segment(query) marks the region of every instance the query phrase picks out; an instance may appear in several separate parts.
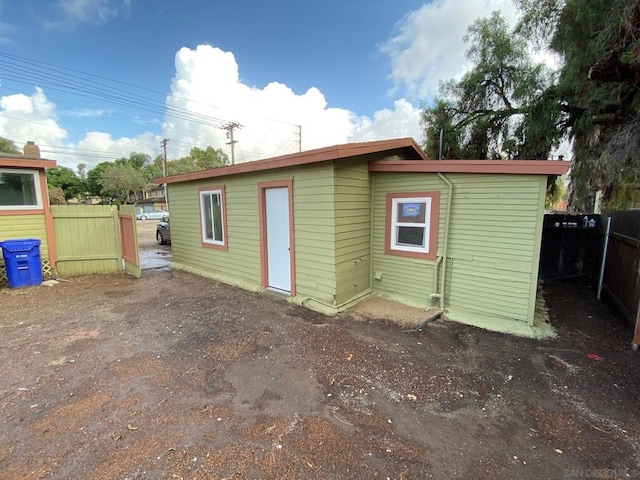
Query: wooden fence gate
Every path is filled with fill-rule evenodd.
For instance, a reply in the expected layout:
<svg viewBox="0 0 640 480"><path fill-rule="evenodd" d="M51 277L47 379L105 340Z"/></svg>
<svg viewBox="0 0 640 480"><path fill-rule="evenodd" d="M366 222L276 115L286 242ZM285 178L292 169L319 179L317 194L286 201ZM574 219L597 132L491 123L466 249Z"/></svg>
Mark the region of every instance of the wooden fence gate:
<svg viewBox="0 0 640 480"><path fill-rule="evenodd" d="M640 307L640 211L632 210L630 211L608 212L603 213L603 225L606 229L610 218L610 231L608 237L608 245L602 279L602 291L618 309L623 316L631 323L636 325L636 334L640 333L637 328L638 318ZM633 342L637 345L639 339L637 337Z"/></svg>
<svg viewBox="0 0 640 480"><path fill-rule="evenodd" d="M68 206L51 206L57 255L56 269L60 276L84 275L120 272L124 270L136 277L140 277L140 268L134 207L129 205L119 207L113 206L84 205Z"/></svg>

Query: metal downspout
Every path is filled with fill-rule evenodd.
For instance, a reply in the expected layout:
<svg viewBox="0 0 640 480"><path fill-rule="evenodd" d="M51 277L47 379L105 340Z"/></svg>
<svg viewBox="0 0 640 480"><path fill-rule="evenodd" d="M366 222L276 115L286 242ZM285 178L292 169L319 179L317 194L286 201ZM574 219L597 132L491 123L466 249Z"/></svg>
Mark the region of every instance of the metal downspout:
<svg viewBox="0 0 640 480"><path fill-rule="evenodd" d="M451 216L451 210L453 194L453 185L444 174L438 172L438 176L446 183L449 189L447 203L444 238L443 252L442 254L443 260L440 274L441 278L439 288L441 289L440 294L440 309L444 312L445 306L445 294L446 286L445 282L446 278L447 261L448 253L449 229Z"/></svg>
<svg viewBox="0 0 640 480"><path fill-rule="evenodd" d="M370 176L370 219L369 226L370 224L369 247L369 289L373 290L374 286L374 230L375 224L374 226L375 188L375 173Z"/></svg>
<svg viewBox="0 0 640 480"><path fill-rule="evenodd" d="M434 266L434 284L437 293L429 297L439 299L439 310L413 329L403 330L407 333L411 333L421 331L426 325L440 317L445 312L445 305L446 273L448 249L449 229L451 214L451 209L453 193L453 184L441 173L437 174L447 185L449 189L447 203L445 222L444 243L442 251L442 255L438 257ZM438 269L442 262L439 285L437 279Z"/></svg>
<svg viewBox="0 0 640 480"><path fill-rule="evenodd" d="M432 281L435 293L435 294L430 295L430 300L438 299L440 298L439 287L439 269L443 258L442 256L438 256L433 270L433 279Z"/></svg>

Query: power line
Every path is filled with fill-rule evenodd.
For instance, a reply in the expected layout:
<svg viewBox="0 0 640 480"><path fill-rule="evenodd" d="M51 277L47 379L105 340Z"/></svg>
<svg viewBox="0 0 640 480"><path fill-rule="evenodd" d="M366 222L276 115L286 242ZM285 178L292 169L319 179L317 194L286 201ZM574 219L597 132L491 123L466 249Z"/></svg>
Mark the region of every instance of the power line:
<svg viewBox="0 0 640 480"><path fill-rule="evenodd" d="M141 96L112 86L104 83L96 82L75 75L61 74L54 72L37 72L18 64L13 64L0 59L0 72L3 80L28 84L35 83L52 90L124 106L131 108L145 110L172 118L175 118L205 125L221 126L226 121L220 118L202 114L195 114L191 111L180 107L176 107L150 98ZM76 79L82 80L79 83Z"/></svg>
<svg viewBox="0 0 640 480"><path fill-rule="evenodd" d="M127 86L137 89L165 96L173 97L175 99L179 99L190 103L194 103L218 109L223 109L223 107L207 103L197 101L178 96L172 93L164 92L117 80L91 73L56 65L27 58L0 52L0 57L4 57L9 58L38 67L43 65L61 72L62 73L68 75L65 71L75 72L81 75L97 78L110 82ZM290 124L289 122L285 122L278 120L264 117L267 120L280 123ZM72 76L80 79L87 80L80 76Z"/></svg>
<svg viewBox="0 0 640 480"><path fill-rule="evenodd" d="M10 62L0 60L0 70L2 65L7 65L9 68L8 73L10 74L16 71L21 71L27 79L41 83L47 81L51 78L61 80L63 84L49 83L59 86L68 86L70 79L77 79L85 83L81 86L92 88L98 87L114 94L119 95L123 94L133 100L144 99L158 104L156 100L150 99L104 83L91 80L84 77L92 77L99 78L111 83L123 85L137 89L193 103L205 104L164 92L154 90L109 78L54 65L0 52L0 57L15 59L20 61L20 63ZM30 68L25 67L23 64L27 64L37 68L42 68L41 65L47 66L47 69L41 72L37 72ZM191 111L177 107L167 107L177 110L181 110L184 112L193 113ZM211 116L207 117L224 123L223 119ZM75 75L67 73L69 71L79 73L84 76ZM222 108L214 105L206 105L215 108ZM39 74L45 75L42 77L36 76ZM66 93L74 93L70 92L65 90ZM165 106L164 101L161 105Z"/></svg>
<svg viewBox="0 0 640 480"><path fill-rule="evenodd" d="M139 108L154 112L154 113L163 114L166 116L184 120L194 123L226 129L228 123L220 124L215 118L211 122L207 121L202 121L196 117L191 112L187 115L173 113L173 110L181 110L167 107L167 111L162 110L165 107L156 106L135 105L125 101L114 100L110 103L118 104L135 108ZM39 122L11 117L0 112L0 116L4 115L8 118L12 118L26 122L39 123L43 125L49 126L49 125ZM74 94L79 96L96 99L96 95L86 94L82 94L75 92ZM68 94L68 90L47 86L53 90L62 91ZM261 141L257 141L273 148L273 144ZM181 130L175 129L175 133L180 133ZM186 132L182 131L182 132L187 135L191 132ZM202 115L203 118L207 119L209 117Z"/></svg>
<svg viewBox="0 0 640 480"><path fill-rule="evenodd" d="M0 52L0 56L10 60L0 60L0 70L7 72L1 78L22 83L27 83L12 73L22 72L23 77L28 80L37 82L42 85L47 84L50 88L57 87L65 93L77 94L69 88L69 79L77 79L85 83L80 85L80 90L86 95L79 95L100 100L99 95L103 95L108 99L131 102L123 105L133 107L137 105L144 105L144 101L148 101L157 105L159 102L147 97L142 97L138 95L102 82L97 82L84 77L91 77L160 95L174 99L218 109L223 109L223 107L186 98L170 93L147 88L94 74L10 54ZM164 102L160 102L161 107L169 109L172 117L178 114L204 118L211 122L219 123L224 125L227 121L221 118L209 115L195 114L191 111L180 107L170 106ZM263 116L263 120L290 125L291 123ZM36 72L22 64L30 65L37 68L47 67L46 71ZM66 72L73 72L81 75L74 75ZM96 90L96 87L104 91Z"/></svg>
<svg viewBox="0 0 640 480"><path fill-rule="evenodd" d="M193 123L225 129L230 135L234 132L227 127L233 123L215 116L196 113L190 110L169 103L179 101L216 108L222 107L201 102L155 90L81 71L0 52L0 75L4 81L26 84L37 84L52 90L138 110L143 110L169 118L173 118ZM134 93L131 89L141 90L164 96L164 102ZM279 120L263 117L266 120L282 124L292 124ZM283 148L282 144L278 147L263 141L258 141L271 148ZM232 158L234 155L233 145L238 141L234 139L232 144ZM181 133L179 129L174 128L172 132ZM192 132L183 132L187 137Z"/></svg>
<svg viewBox="0 0 640 480"><path fill-rule="evenodd" d="M52 145L45 143L40 143L39 145L41 153L50 153L58 155L63 155L94 158L100 158L112 160L115 160L119 158L128 158L133 152L124 153L120 152L116 152L104 151L71 147ZM26 144L27 140L15 140L15 143L20 144ZM141 152L147 155L152 156L145 152ZM70 150L68 151L59 151L61 150Z"/></svg>
<svg viewBox="0 0 640 480"><path fill-rule="evenodd" d="M41 153L46 153L58 155L62 155L91 158L102 159L109 161L118 159L115 155L110 155L106 153L102 155L98 154L84 154L86 153L79 154L72 152L60 152L53 150L41 149L40 150Z"/></svg>

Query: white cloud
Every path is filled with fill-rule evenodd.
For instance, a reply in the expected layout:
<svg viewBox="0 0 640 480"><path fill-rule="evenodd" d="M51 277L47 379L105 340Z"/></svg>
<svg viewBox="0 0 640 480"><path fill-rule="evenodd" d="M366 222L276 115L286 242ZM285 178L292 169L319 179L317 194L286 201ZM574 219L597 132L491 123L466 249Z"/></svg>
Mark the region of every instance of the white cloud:
<svg viewBox="0 0 640 480"><path fill-rule="evenodd" d="M121 4L126 14L130 8L130 0L116 1L118 0L57 0L53 5L59 16L57 19L44 21L45 27L55 29L68 27L83 24L98 26L102 25L114 18L120 13L119 5Z"/></svg>
<svg viewBox="0 0 640 480"><path fill-rule="evenodd" d="M70 144L71 148L76 149L80 152L86 152L86 156L78 155L69 163L76 165L81 162L93 166L101 162L113 160L123 157L128 157L131 152L140 152L147 153L153 158L159 154L159 147L153 147L159 145L160 137L150 132L146 132L138 136L132 138L126 137L112 138L110 134L102 132L88 132L84 138L75 144ZM104 158L96 158L97 154Z"/></svg>
<svg viewBox="0 0 640 480"><path fill-rule="evenodd" d="M397 87L401 86L407 89L410 95L422 98L430 98L437 92L439 81L460 77L468 68L468 62L465 57L467 46L463 41L467 28L476 18L489 16L493 11L499 10L510 25L516 24L517 12L511 0L435 0L410 13L396 25L397 33L380 48L390 57L392 68L391 78Z"/></svg>
<svg viewBox="0 0 640 480"><path fill-rule="evenodd" d="M80 108L82 109L69 110L61 111L60 115L64 116L68 116L76 118L101 117L104 116L108 116L112 114L114 110L100 109Z"/></svg>
<svg viewBox="0 0 640 480"><path fill-rule="evenodd" d="M166 98L166 115L159 135L147 132L135 137L114 138L110 133L96 131L83 134L82 140L70 142L66 131L57 119L56 106L47 99L42 89L38 88L32 96L17 94L0 98L0 135L14 140L19 146L30 139L40 145L44 156L55 159L62 165L74 168L80 163L86 163L89 169L101 162L128 156L132 151L148 153L152 158L160 153L160 138L169 138L168 158L180 158L195 146L204 148L210 145L230 153L226 131L220 128L230 121L238 121L243 126L234 131L237 163L299 151L297 134L301 132L303 150L350 142L413 136L417 141L421 141L420 110L404 99L396 100L392 109L379 110L372 118L361 116L345 108L330 107L321 91L313 87L299 94L283 83L273 81L262 88L242 83L234 54L203 44L195 49L182 48L175 56L176 72L171 85L172 95ZM61 111L65 118L99 115L109 110ZM141 124L140 119L134 117L131 122Z"/></svg>
<svg viewBox="0 0 640 480"><path fill-rule="evenodd" d="M37 87L31 97L23 94L17 94L0 97L0 135L15 141L19 145L27 141L32 140L40 144L49 144L58 145L66 138L67 132L56 122L55 105L48 100L41 88Z"/></svg>
<svg viewBox="0 0 640 480"><path fill-rule="evenodd" d="M421 109L413 106L410 102L403 98L394 102L394 110L385 109L375 112L374 120L364 117L349 140L356 141L369 141L383 139L388 139L411 136L419 143L422 141L423 132L420 126Z"/></svg>
<svg viewBox="0 0 640 480"><path fill-rule="evenodd" d="M182 48L176 55L176 73L171 86L172 96L167 98L167 104L172 111L186 112L207 118L209 123L205 125L167 116L163 127L165 136L174 140L170 145L174 158L183 155L192 147L212 145L228 152L226 133L221 127L230 120L239 122L243 127L233 130L236 143L236 163L298 151L298 125L301 126L303 150L354 141L420 135L418 110L405 100L397 101L394 109L377 112L373 119L358 117L355 113L343 108L329 107L323 94L315 86L298 95L286 85L274 81L261 88L244 84L240 79L238 67L233 54L208 45L200 45L196 49Z"/></svg>
<svg viewBox="0 0 640 480"><path fill-rule="evenodd" d="M57 120L56 106L48 99L41 88L37 87L31 97L24 94L17 94L0 97L0 136L13 140L20 149L28 141L34 141L40 148L43 157L57 160L58 164L75 169L78 163L85 163L90 168L101 162L127 156L134 151L147 153L153 156L157 155L160 137L148 132L134 138L122 137L114 140L108 133L98 132L89 132L76 144L66 142L68 133Z"/></svg>

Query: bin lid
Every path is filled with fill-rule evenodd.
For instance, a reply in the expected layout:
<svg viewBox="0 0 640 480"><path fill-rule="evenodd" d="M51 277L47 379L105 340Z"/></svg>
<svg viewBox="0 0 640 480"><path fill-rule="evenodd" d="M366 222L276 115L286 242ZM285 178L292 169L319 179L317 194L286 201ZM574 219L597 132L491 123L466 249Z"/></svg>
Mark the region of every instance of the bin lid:
<svg viewBox="0 0 640 480"><path fill-rule="evenodd" d="M33 249L41 244L41 240L37 239L13 239L11 240L5 240L0 243L0 248L4 249L10 252L28 251Z"/></svg>

